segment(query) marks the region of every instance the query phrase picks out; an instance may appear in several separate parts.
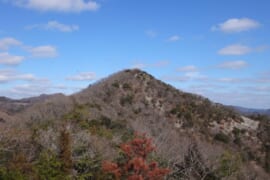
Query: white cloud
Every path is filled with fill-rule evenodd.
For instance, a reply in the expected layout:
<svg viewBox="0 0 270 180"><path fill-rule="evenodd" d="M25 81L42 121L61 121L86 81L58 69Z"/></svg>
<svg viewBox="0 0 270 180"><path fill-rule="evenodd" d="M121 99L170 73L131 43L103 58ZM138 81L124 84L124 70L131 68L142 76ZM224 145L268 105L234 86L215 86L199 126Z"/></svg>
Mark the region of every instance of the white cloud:
<svg viewBox="0 0 270 180"><path fill-rule="evenodd" d="M48 45L44 46L40 46L36 47L28 48L27 49L31 54L32 57L43 58L51 58L56 57L58 53L57 54L57 49L55 47Z"/></svg>
<svg viewBox="0 0 270 180"><path fill-rule="evenodd" d="M164 76L160 78L164 81L173 82L185 82L189 80L190 80L190 78L186 76Z"/></svg>
<svg viewBox="0 0 270 180"><path fill-rule="evenodd" d="M92 0L88 1L82 0L15 0L14 3L15 5L23 7L40 11L47 11L66 12L74 12L91 11L95 11L99 9L100 5L96 2Z"/></svg>
<svg viewBox="0 0 270 180"><path fill-rule="evenodd" d="M93 72L83 72L66 78L67 80L76 81L91 81L96 79L96 74Z"/></svg>
<svg viewBox="0 0 270 180"><path fill-rule="evenodd" d="M261 45L263 46L259 46L255 48L254 49L255 52L263 52L270 49L270 47L267 45Z"/></svg>
<svg viewBox="0 0 270 180"><path fill-rule="evenodd" d="M50 87L47 83L43 84L45 83L39 84L41 83L36 83L32 84L32 83L30 84L21 84L17 85L10 89L11 93L18 97L30 97L37 96L41 94L48 93L50 92Z"/></svg>
<svg viewBox="0 0 270 180"><path fill-rule="evenodd" d="M222 63L218 65L219 68L228 69L240 69L248 66L248 65L245 61L239 60L237 61L227 61Z"/></svg>
<svg viewBox="0 0 270 180"><path fill-rule="evenodd" d="M158 68L167 66L169 63L170 62L165 60L163 61L159 61L155 63L150 64L142 63L138 62L140 63L136 63L130 68L136 68L140 69L149 68Z"/></svg>
<svg viewBox="0 0 270 180"><path fill-rule="evenodd" d="M0 49L3 50L7 50L12 46L20 46L22 43L19 41L15 39L10 37L5 37L7 38L0 39Z"/></svg>
<svg viewBox="0 0 270 180"><path fill-rule="evenodd" d="M130 68L139 69L143 69L147 67L147 65L143 63L137 63L131 66L133 67Z"/></svg>
<svg viewBox="0 0 270 180"><path fill-rule="evenodd" d="M175 42L180 40L180 37L178 35L174 35L170 37L166 40L170 42Z"/></svg>
<svg viewBox="0 0 270 180"><path fill-rule="evenodd" d="M49 30L56 31L67 32L71 32L79 30L79 26L77 25L69 25L61 23L57 21L49 21L48 23L44 24L37 24L25 27L27 28L25 29L38 29Z"/></svg>
<svg viewBox="0 0 270 180"><path fill-rule="evenodd" d="M219 90L223 89L221 90L227 89L227 87L223 85L218 84L214 84L212 83L214 82L210 81L208 82L207 82L203 84L194 84L189 86L188 89L188 90L195 91L199 91L197 92L202 91L214 89Z"/></svg>
<svg viewBox="0 0 270 180"><path fill-rule="evenodd" d="M264 75L257 77L254 81L254 82L259 83L270 83L270 74L268 75Z"/></svg>
<svg viewBox="0 0 270 180"><path fill-rule="evenodd" d="M15 85L15 86L8 88L1 88L0 90L0 94L3 96L9 97L14 99L18 99L30 97L38 96L42 94L46 94L59 93L60 90L62 92L60 93L69 94L73 94L73 93L83 89L85 87L80 87L70 86L70 87L59 85L55 85L51 83L51 82L47 80L48 81L33 81L25 83Z"/></svg>
<svg viewBox="0 0 270 180"><path fill-rule="evenodd" d="M247 18L240 18L242 19L235 18L231 18L233 19L228 19L228 20L216 26L214 26L213 25L212 30L218 30L227 33L233 33L245 31L252 29L258 28L260 25L257 21Z"/></svg>
<svg viewBox="0 0 270 180"><path fill-rule="evenodd" d="M270 86L243 86L242 89L246 91L255 92L265 93L269 93L270 91Z"/></svg>
<svg viewBox="0 0 270 180"><path fill-rule="evenodd" d="M156 37L158 34L156 31L152 30L148 30L144 33L146 33L146 35L152 38Z"/></svg>
<svg viewBox="0 0 270 180"><path fill-rule="evenodd" d="M169 63L170 62L165 60L163 61L159 61L149 66L154 67L164 67L168 65Z"/></svg>
<svg viewBox="0 0 270 180"><path fill-rule="evenodd" d="M24 59L24 57L22 56L17 56L11 55L7 52L2 52L4 53L0 53L0 64L9 65L17 65L23 61Z"/></svg>
<svg viewBox="0 0 270 180"><path fill-rule="evenodd" d="M34 47L28 46L26 45L22 46L23 43L13 38L8 37L6 38L0 39L0 50L7 50L12 46L20 46L20 49L30 52L32 57L45 58L52 58L57 56L57 51L56 47L49 45L40 46ZM7 52L3 52L1 53L0 54L0 64L11 65L16 65L20 63L24 60L24 56L19 56L11 55ZM63 29L65 28L61 29L64 30L68 31L68 29Z"/></svg>
<svg viewBox="0 0 270 180"><path fill-rule="evenodd" d="M218 82L227 83L241 83L247 81L247 79L232 78L221 78L217 79Z"/></svg>
<svg viewBox="0 0 270 180"><path fill-rule="evenodd" d="M165 81L174 82L178 82L195 81L207 81L209 80L207 76L197 71L188 71L183 74L184 75L178 76L180 75L163 76L161 79Z"/></svg>
<svg viewBox="0 0 270 180"><path fill-rule="evenodd" d="M5 70L0 70L0 83L4 83L7 82L20 80L25 81L34 81L38 79L39 78L36 78L33 74L25 73L21 73L14 70L7 69Z"/></svg>
<svg viewBox="0 0 270 180"><path fill-rule="evenodd" d="M186 66L178 68L177 71L182 72L193 72L198 71L198 68L197 67L193 65L188 65L190 66Z"/></svg>
<svg viewBox="0 0 270 180"><path fill-rule="evenodd" d="M200 73L201 72L196 71L194 72L187 72L186 71L185 76L192 80L207 80L207 76Z"/></svg>
<svg viewBox="0 0 270 180"><path fill-rule="evenodd" d="M218 53L218 54L223 55L242 55L247 54L253 51L253 49L247 46L239 44L232 44L234 45L230 45L219 50Z"/></svg>

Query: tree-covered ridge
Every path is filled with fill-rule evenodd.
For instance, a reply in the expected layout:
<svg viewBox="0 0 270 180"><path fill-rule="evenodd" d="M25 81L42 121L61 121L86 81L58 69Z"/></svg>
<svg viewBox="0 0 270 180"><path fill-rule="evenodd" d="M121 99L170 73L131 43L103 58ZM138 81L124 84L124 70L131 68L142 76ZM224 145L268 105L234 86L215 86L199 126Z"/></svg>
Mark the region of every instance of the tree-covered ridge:
<svg viewBox="0 0 270 180"><path fill-rule="evenodd" d="M102 167L104 161L115 163L113 167L119 168L119 153L123 155L123 144L130 144L134 139L134 132L145 133L145 138L151 140L155 147L155 151L149 155L145 162L137 159L141 163L150 166L151 162L158 162L154 167L171 169L165 178L170 179L233 179L237 178L250 179L257 177L259 179L266 179L270 176L265 172L269 170L268 135L268 121L257 117L244 117L228 108L197 95L183 92L156 79L152 76L140 70L124 70L100 81L77 93L70 96L59 94L45 97L27 105L18 111L6 111L0 112L0 117L4 120L0 121L0 159L1 179L30 179L98 179L115 178L112 174L105 173Z"/></svg>

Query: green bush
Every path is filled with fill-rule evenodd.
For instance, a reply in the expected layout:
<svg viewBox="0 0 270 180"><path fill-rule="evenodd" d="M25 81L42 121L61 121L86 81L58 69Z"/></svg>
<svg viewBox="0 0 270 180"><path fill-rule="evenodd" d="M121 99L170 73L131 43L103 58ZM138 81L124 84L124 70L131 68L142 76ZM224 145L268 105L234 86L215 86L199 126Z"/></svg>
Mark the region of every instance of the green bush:
<svg viewBox="0 0 270 180"><path fill-rule="evenodd" d="M241 130L235 127L234 128L232 132L236 137L239 137L241 133Z"/></svg>
<svg viewBox="0 0 270 180"><path fill-rule="evenodd" d="M228 151L224 152L220 158L220 165L218 169L217 168L217 173L219 176L220 177L228 178L229 177L240 170L241 164L242 164L241 157L239 154L234 154L231 152Z"/></svg>
<svg viewBox="0 0 270 180"><path fill-rule="evenodd" d="M14 170L12 171L8 170L4 167L0 167L0 180L28 180L28 178L19 171L18 170Z"/></svg>
<svg viewBox="0 0 270 180"><path fill-rule="evenodd" d="M112 86L116 88L119 88L120 86L118 82L114 82L113 84L112 82Z"/></svg>
<svg viewBox="0 0 270 180"><path fill-rule="evenodd" d="M224 143L229 143L230 141L230 137L227 135L221 132L219 133L217 133L214 138L215 140L220 141Z"/></svg>
<svg viewBox="0 0 270 180"><path fill-rule="evenodd" d="M9 179L13 180L17 179L21 180L28 179L27 177L28 177L34 174L33 167L33 166L28 160L25 154L24 153L19 151L20 152L13 152L12 157L11 156L7 162L6 162L2 168L0 166L0 179Z"/></svg>
<svg viewBox="0 0 270 180"><path fill-rule="evenodd" d="M133 129L128 129L122 134L121 139L123 142L126 142L134 138L134 133Z"/></svg>
<svg viewBox="0 0 270 180"><path fill-rule="evenodd" d="M103 116L99 119L101 119L101 123L100 121L101 125L102 125L106 127L106 128L110 128L112 123L111 119L105 116Z"/></svg>
<svg viewBox="0 0 270 180"><path fill-rule="evenodd" d="M237 136L234 140L233 142L238 145L241 145L242 142L240 137Z"/></svg>
<svg viewBox="0 0 270 180"><path fill-rule="evenodd" d="M123 85L123 89L126 90L131 90L132 89L130 85L131 84L125 83Z"/></svg>
<svg viewBox="0 0 270 180"><path fill-rule="evenodd" d="M37 163L35 167L35 169L38 175L38 178L41 180L51 180L64 179L66 178L63 171L62 170L62 163L57 157L55 154L45 151L40 154L40 155Z"/></svg>
<svg viewBox="0 0 270 180"><path fill-rule="evenodd" d="M120 104L123 106L127 104L131 105L133 101L134 96L132 95L127 95L123 97L120 99Z"/></svg>
<svg viewBox="0 0 270 180"><path fill-rule="evenodd" d="M76 179L81 180L90 180L94 179L96 180L107 179L101 170L101 160L102 160L101 156L97 155L93 157L84 157L78 161L74 164L74 169L76 172Z"/></svg>
<svg viewBox="0 0 270 180"><path fill-rule="evenodd" d="M170 112L171 114L176 115L178 111L177 108L173 108Z"/></svg>

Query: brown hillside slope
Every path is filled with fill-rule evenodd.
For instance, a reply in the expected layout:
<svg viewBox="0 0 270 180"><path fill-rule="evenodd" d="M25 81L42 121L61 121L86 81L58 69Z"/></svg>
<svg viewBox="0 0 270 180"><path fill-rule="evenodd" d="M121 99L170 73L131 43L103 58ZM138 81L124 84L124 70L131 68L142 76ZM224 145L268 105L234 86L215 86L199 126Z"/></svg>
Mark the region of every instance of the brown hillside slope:
<svg viewBox="0 0 270 180"><path fill-rule="evenodd" d="M142 71L136 70L125 70L108 77L71 96L66 96L59 94L49 97L30 106L12 114L13 122L9 124L10 133L16 129L16 135L7 138L14 139L20 135L20 140L16 141L28 154L41 148L56 152L60 151L57 142L61 129L66 129L70 132L72 139L72 154L74 161L86 154L93 156L97 154L102 154L104 158L112 158L115 153L115 145L129 137L130 133L135 131L145 133L152 137L157 147L157 154L173 169L171 179L175 179L186 176L190 179L200 179L205 175L216 174L216 176L233 179L251 179L256 177L260 179L270 179L263 169L267 164L267 150L264 146L264 141L258 135L259 130L265 131L260 122L243 117L222 105L213 103L207 99L200 96L183 92L156 79L152 76ZM191 163L187 156L197 160ZM27 148L30 143L32 150ZM9 145L13 142L4 142ZM35 159L35 154L30 156ZM33 145L33 141L39 146ZM233 168L228 168L228 164ZM6 135L1 133L2 137Z"/></svg>

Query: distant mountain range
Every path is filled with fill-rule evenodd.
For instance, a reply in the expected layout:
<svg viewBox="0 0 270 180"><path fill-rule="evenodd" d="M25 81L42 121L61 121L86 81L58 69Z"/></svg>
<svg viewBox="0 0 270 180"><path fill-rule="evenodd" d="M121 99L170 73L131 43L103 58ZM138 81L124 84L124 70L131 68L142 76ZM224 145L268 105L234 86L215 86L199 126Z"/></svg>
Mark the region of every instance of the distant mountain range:
<svg viewBox="0 0 270 180"><path fill-rule="evenodd" d="M244 115L252 115L257 114L270 116L270 109L260 109L246 108L238 106L229 106L229 107L234 109L235 110L239 113L243 114Z"/></svg>

